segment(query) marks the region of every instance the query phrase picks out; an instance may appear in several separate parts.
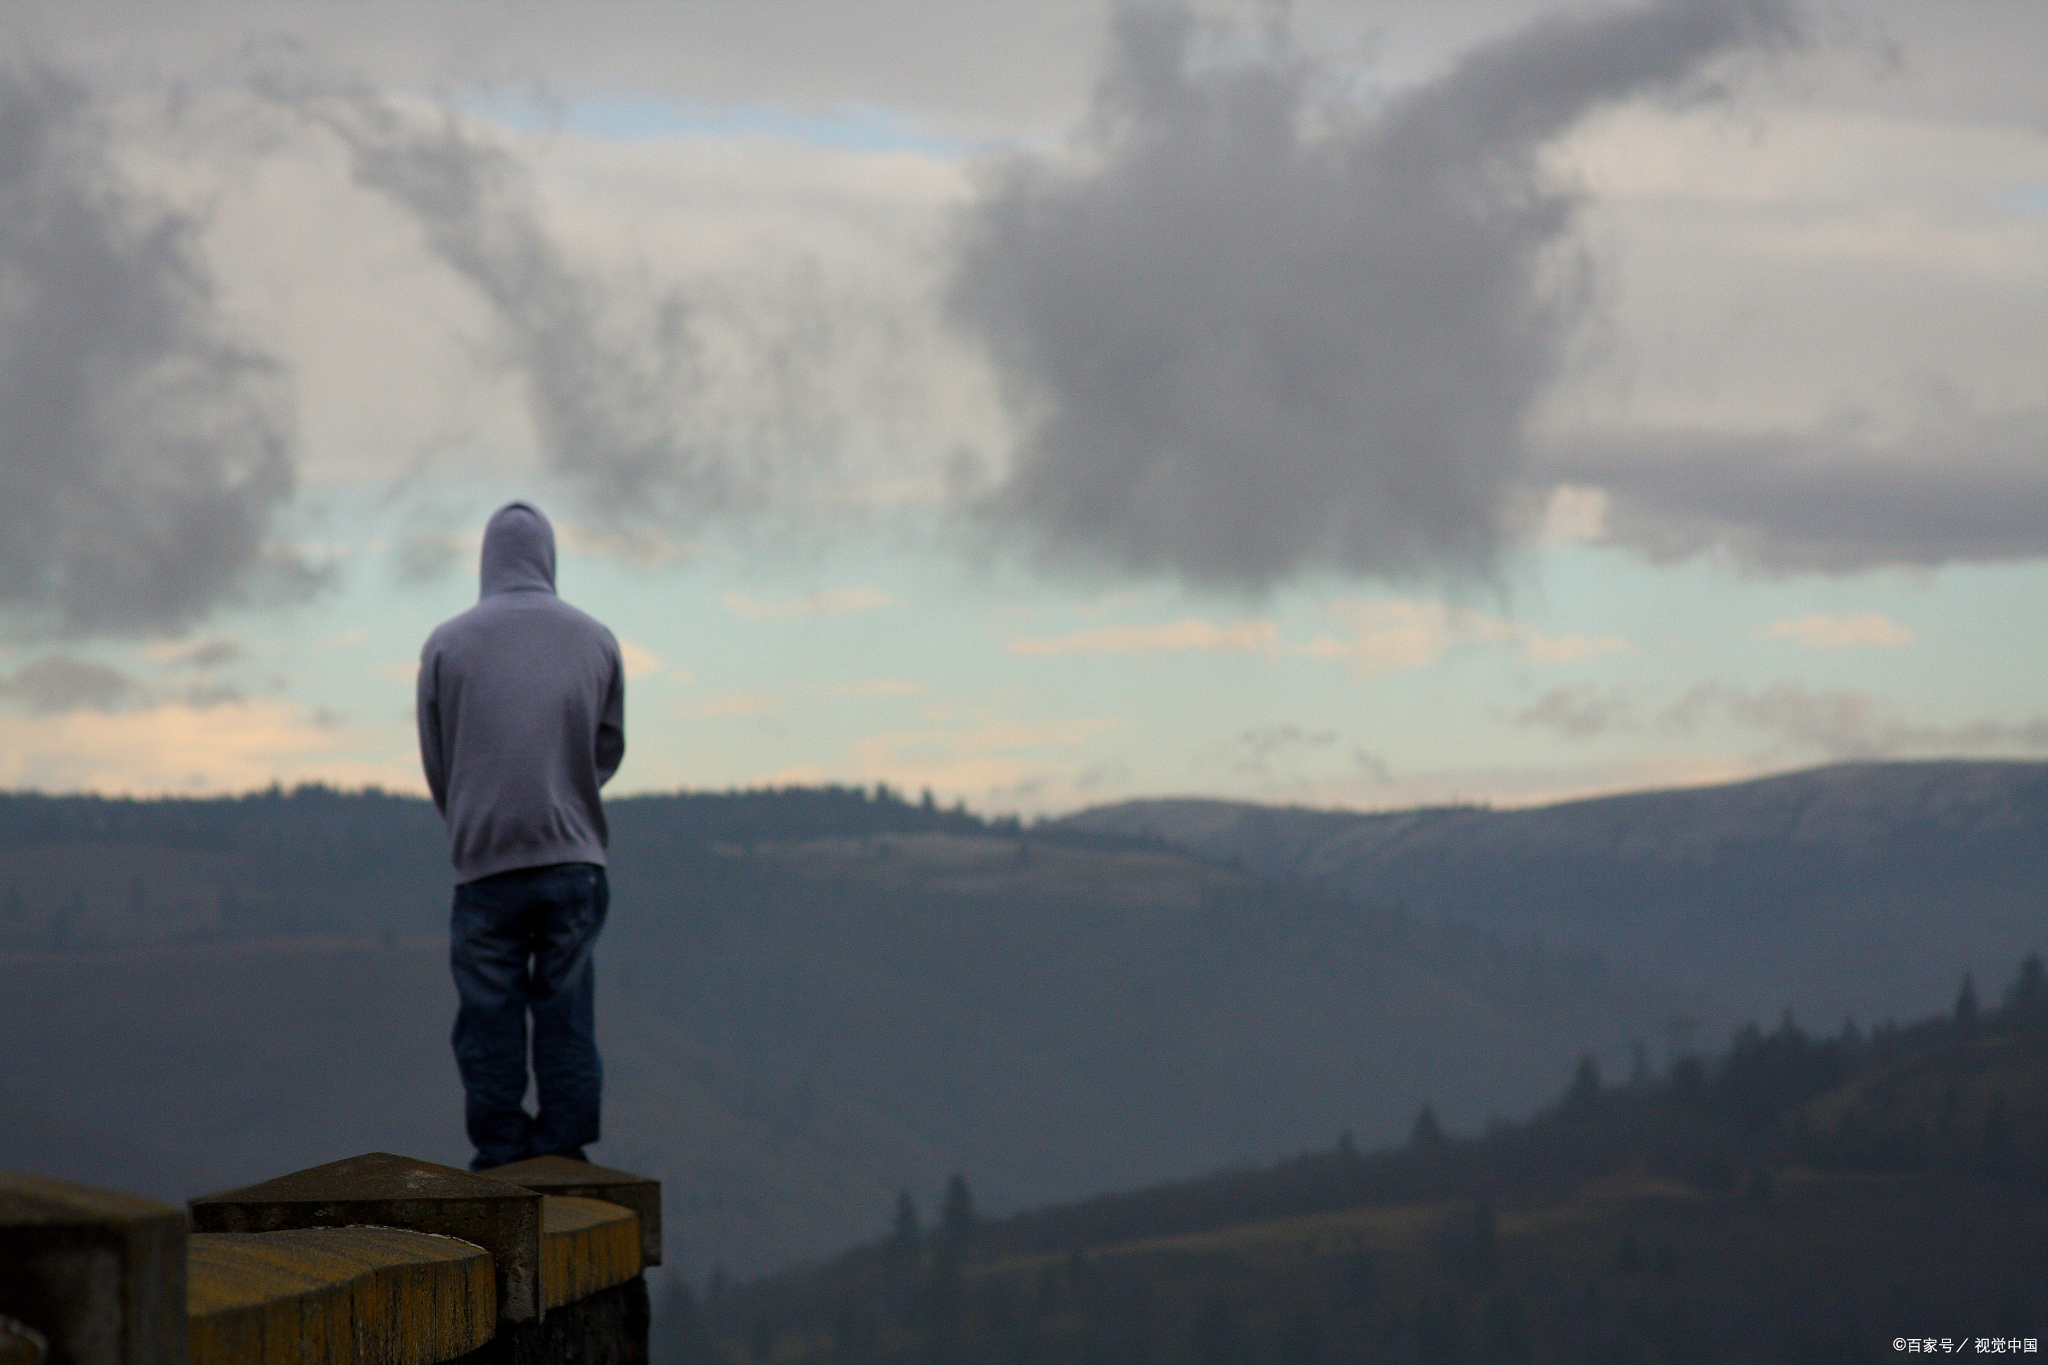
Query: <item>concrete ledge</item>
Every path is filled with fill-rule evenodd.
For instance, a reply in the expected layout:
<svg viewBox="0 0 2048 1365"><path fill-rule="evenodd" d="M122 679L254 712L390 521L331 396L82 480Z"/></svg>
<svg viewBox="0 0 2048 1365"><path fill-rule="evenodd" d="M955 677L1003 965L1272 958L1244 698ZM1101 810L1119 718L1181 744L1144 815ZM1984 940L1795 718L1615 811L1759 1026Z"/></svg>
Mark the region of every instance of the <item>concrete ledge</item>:
<svg viewBox="0 0 2048 1365"><path fill-rule="evenodd" d="M649 1302L645 1279L637 1274L632 1279L550 1312L541 1323L505 1324L490 1343L448 1365L648 1365Z"/></svg>
<svg viewBox="0 0 2048 1365"><path fill-rule="evenodd" d="M18 1320L46 1340L49 1358L60 1365L184 1365L187 1349L184 1317L186 1290L184 1219L175 1208L133 1195L42 1177L0 1172L0 1316ZM28 1345L9 1345L8 1350L25 1356ZM22 1344L32 1339L10 1332Z"/></svg>
<svg viewBox="0 0 2048 1365"><path fill-rule="evenodd" d="M476 1349L491 1340L498 1326L493 1258L479 1246L452 1238L379 1226L245 1233L194 1234L188 1241L190 1365L432 1365Z"/></svg>
<svg viewBox="0 0 2048 1365"><path fill-rule="evenodd" d="M527 1189L453 1168L386 1153L370 1153L190 1202L194 1232L256 1232L372 1224L455 1237L481 1246L492 1255L499 1315L509 1322L537 1321L544 1310L540 1290L541 1196Z"/></svg>
<svg viewBox="0 0 2048 1365"><path fill-rule="evenodd" d="M596 1199L630 1208L640 1219L643 1266L657 1266L662 1263L661 1186L658 1180L559 1156L551 1155L533 1158L489 1170L488 1176L548 1195Z"/></svg>
<svg viewBox="0 0 2048 1365"><path fill-rule="evenodd" d="M629 1209L599 1200L570 1197L544 1196L542 1200L542 1280L544 1308L551 1311L641 1275L641 1234L637 1216Z"/></svg>
<svg viewBox="0 0 2048 1365"><path fill-rule="evenodd" d="M191 1202L190 1223L174 1208L122 1193L49 1179L0 1173L0 1365L647 1365L648 1297L642 1269L650 1238L635 1207L575 1194L556 1195L388 1153L373 1153ZM639 1204L658 1200L659 1183L577 1162L527 1173L558 1188L615 1188ZM508 1293L523 1296L523 1306L508 1309Z"/></svg>

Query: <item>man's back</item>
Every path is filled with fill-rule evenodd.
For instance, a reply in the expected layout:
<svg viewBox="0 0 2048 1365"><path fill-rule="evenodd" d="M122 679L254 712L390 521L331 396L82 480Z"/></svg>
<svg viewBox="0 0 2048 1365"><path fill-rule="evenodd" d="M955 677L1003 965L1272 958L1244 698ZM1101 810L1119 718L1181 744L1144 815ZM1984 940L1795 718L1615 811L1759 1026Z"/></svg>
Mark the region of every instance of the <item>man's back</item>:
<svg viewBox="0 0 2048 1365"><path fill-rule="evenodd" d="M436 629L422 649L417 704L422 761L435 801L447 819L456 883L451 911L451 968L461 1003L452 1040L465 1091L465 1117L478 1171L546 1153L579 1158L600 1133L602 1066L595 1044L593 947L608 914L607 829L598 792L623 758L624 675L618 645L609 630L555 596L553 531L537 509L516 501L493 514L484 537L479 604ZM529 1016L538 1113L525 1112Z"/></svg>
<svg viewBox="0 0 2048 1365"><path fill-rule="evenodd" d="M422 759L434 798L448 822L457 883L517 868L569 862L605 863L607 832L598 789L616 770L623 755L623 671L617 642L605 627L555 596L553 534L544 517L527 504L514 502L493 515L484 540L480 602L434 631L423 648L418 683L418 714Z"/></svg>

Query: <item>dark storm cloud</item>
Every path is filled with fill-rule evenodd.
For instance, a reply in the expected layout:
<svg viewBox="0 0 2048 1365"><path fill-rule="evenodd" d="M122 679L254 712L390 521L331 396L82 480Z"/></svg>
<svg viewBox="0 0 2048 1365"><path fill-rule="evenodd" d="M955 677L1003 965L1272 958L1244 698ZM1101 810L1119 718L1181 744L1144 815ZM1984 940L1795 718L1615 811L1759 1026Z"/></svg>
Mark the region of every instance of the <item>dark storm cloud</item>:
<svg viewBox="0 0 2048 1365"><path fill-rule="evenodd" d="M1545 286L1545 268L1572 225L1574 196L1540 171L1537 153L1591 110L1636 96L1686 93L1717 54L1792 38L1787 8L1769 0L1669 0L1640 9L1540 22L1473 52L1448 71L1369 114L1324 97L1330 74L1276 49L1260 60L1203 68L1193 21L1180 9L1125 9L1117 16L1113 61L1080 144L1067 156L1020 155L993 169L966 219L952 296L958 317L985 338L1031 431L986 510L1057 563L1075 560L1215 585L1263 587L1310 569L1385 576L1485 576L1514 524L1525 457L1521 429L1576 312L1574 289Z"/></svg>
<svg viewBox="0 0 2048 1365"><path fill-rule="evenodd" d="M304 564L267 546L268 518L291 493L290 416L283 378L271 359L229 339L219 324L191 220L132 191L108 156L107 139L85 90L61 75L14 56L0 55L0 610L19 627L73 635L174 634L226 601L306 594L319 580Z"/></svg>
<svg viewBox="0 0 2048 1365"><path fill-rule="evenodd" d="M1609 497L1604 537L1661 562L1723 548L1745 566L1765 573L1848 572L1883 565L1937 566L1948 562L2018 560L2048 554L2048 413L2016 412L1991 416L1955 417L1905 438L1875 444L1833 431L1738 440L1714 433L1661 435L1580 450L1557 460L1551 469L1563 481L1602 487Z"/></svg>

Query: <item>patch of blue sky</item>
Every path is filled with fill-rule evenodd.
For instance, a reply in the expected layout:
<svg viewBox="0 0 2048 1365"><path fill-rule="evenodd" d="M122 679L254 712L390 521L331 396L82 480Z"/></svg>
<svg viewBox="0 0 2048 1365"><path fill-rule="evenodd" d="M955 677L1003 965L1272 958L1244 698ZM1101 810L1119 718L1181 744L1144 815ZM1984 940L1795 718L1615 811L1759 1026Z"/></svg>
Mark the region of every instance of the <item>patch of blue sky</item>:
<svg viewBox="0 0 2048 1365"><path fill-rule="evenodd" d="M1883 569L1847 574L1753 575L1709 557L1653 568L1623 550L1557 545L1543 554L1542 588L1547 629L1623 636L1639 646L1640 653L1608 659L1616 674L1670 691L1708 681L1753 687L1792 682L1811 689L1868 692L1928 720L1988 716L2027 719L2048 707L2048 620L2038 609L2048 597L2048 563L1952 565L1937 570ZM1846 621L1878 616L1906 633L1904 642L1815 646L1794 627L1773 628L1818 618Z"/></svg>
<svg viewBox="0 0 2048 1365"><path fill-rule="evenodd" d="M958 156L972 150L968 142L935 134L901 111L855 104L815 113L759 104L728 105L674 101L645 96L623 95L556 101L528 98L485 97L461 101L468 110L514 131L562 130L598 139L624 143L686 138L766 138L803 145L866 152L910 151L937 156Z"/></svg>
<svg viewBox="0 0 2048 1365"><path fill-rule="evenodd" d="M1362 750L1404 780L1432 772L1640 759L1706 742L1639 730L1573 740L1513 718L1559 686L1623 694L1648 717L1700 686L1864 693L1886 715L1924 726L2027 721L2048 709L2048 562L1762 579L1709 559L1655 567L1618 548L1545 546L1505 601L1473 596L1462 605L1557 638L1625 638L1634 648L1545 662L1504 639L1446 643L1412 665L1362 670L1359 658L1312 656L1304 643L1352 639L1358 626L1329 608L1333 600L1427 600L1431 593L1328 580L1300 583L1258 603L1153 584L1102 594L1016 575L967 573L943 554L861 542L813 559L741 553L712 535L693 557L654 569L582 551L567 534L561 558L562 593L660 663L630 685L633 741L619 791L747 785L801 773L805 780L924 782L989 809L999 760L1024 773L1122 769L1116 795L1179 792L1275 797L1289 772L1356 783L1341 799L1371 805L1382 798L1354 754ZM388 764L403 786L414 781L409 664L430 628L475 600L474 537L491 507L522 489L470 487L450 527L464 546L444 578L400 584L394 550L406 513L376 489L336 490L320 532L345 559L337 589L313 611L237 614L214 629L249 645L244 672L282 674L285 699L372 727L359 758ZM1170 627L1193 619L1218 628L1269 620L1276 634L1229 647L1092 648L1071 638L1110 628ZM1912 634L1906 644L1816 649L1770 629L1780 621L1881 615ZM1268 773L1251 738L1287 731L1332 738L1273 750ZM1717 728L1713 741L1760 753L1776 742L1768 735ZM565 529L577 520L571 499L541 497ZM1014 648L1022 641L1066 641L1058 653ZM818 593L834 595L812 614L800 608Z"/></svg>

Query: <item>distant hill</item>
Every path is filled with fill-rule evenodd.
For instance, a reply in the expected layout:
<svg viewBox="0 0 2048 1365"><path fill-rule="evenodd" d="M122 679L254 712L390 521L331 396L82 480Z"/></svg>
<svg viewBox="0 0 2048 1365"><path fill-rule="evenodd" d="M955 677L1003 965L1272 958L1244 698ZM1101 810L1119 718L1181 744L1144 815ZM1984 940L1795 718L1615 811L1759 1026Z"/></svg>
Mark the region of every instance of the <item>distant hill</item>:
<svg viewBox="0 0 2048 1365"><path fill-rule="evenodd" d="M1663 1076L1607 1085L1589 1065L1542 1114L1474 1137L1447 1137L1421 1117L1409 1142L1372 1153L1345 1148L996 1220L978 1219L963 1185L938 1219L852 1249L833 1260L699 1299L685 1284L668 1285L656 1365L916 1365L933 1360L1071 1365L1111 1361L1339 1365L1368 1360L1496 1363L1549 1361L1854 1362L1894 1359L1899 1338L1949 1340L1945 1353L2005 1353L2007 1340L2039 1342L2048 1313L2048 978L2030 957L1993 1010L1965 999L1954 1014L1872 1034L1814 1038L1793 1025L1741 1032L1723 1054L1682 1059Z"/></svg>
<svg viewBox="0 0 2048 1365"><path fill-rule="evenodd" d="M1015 1208L1325 1146L1344 1128L1370 1144L1399 1135L1424 1101L1460 1130L1540 1104L1588 1049L1615 1061L1689 1000L1649 989L1589 958L1547 953L1118 836L1034 833L878 793L838 790L625 799L612 804L615 910L599 952L601 1034L610 1080L603 1159L665 1180L680 1266L752 1273L825 1253L885 1225L898 1189L930 1201L951 1171L968 1172L990 1208ZM423 801L312 789L219 802L0 797L0 1163L178 1198L375 1148L461 1161L460 1101L446 1039L454 1004L444 962L448 887L437 818Z"/></svg>
<svg viewBox="0 0 2048 1365"><path fill-rule="evenodd" d="M1773 1019L1786 1007L1814 1023L1912 1017L1947 1004L1964 970L1984 970L2048 945L2048 763L1942 762L1846 764L1731 785L1625 795L1524 810L1453 808L1362 814L1198 800L1147 800L1090 810L1057 822L1058 829L1157 838L1204 857L1271 875L1297 876L1434 921L1462 920L1511 939L1533 936L1555 949L1596 951L1617 964L1705 1000L1712 1020Z"/></svg>

